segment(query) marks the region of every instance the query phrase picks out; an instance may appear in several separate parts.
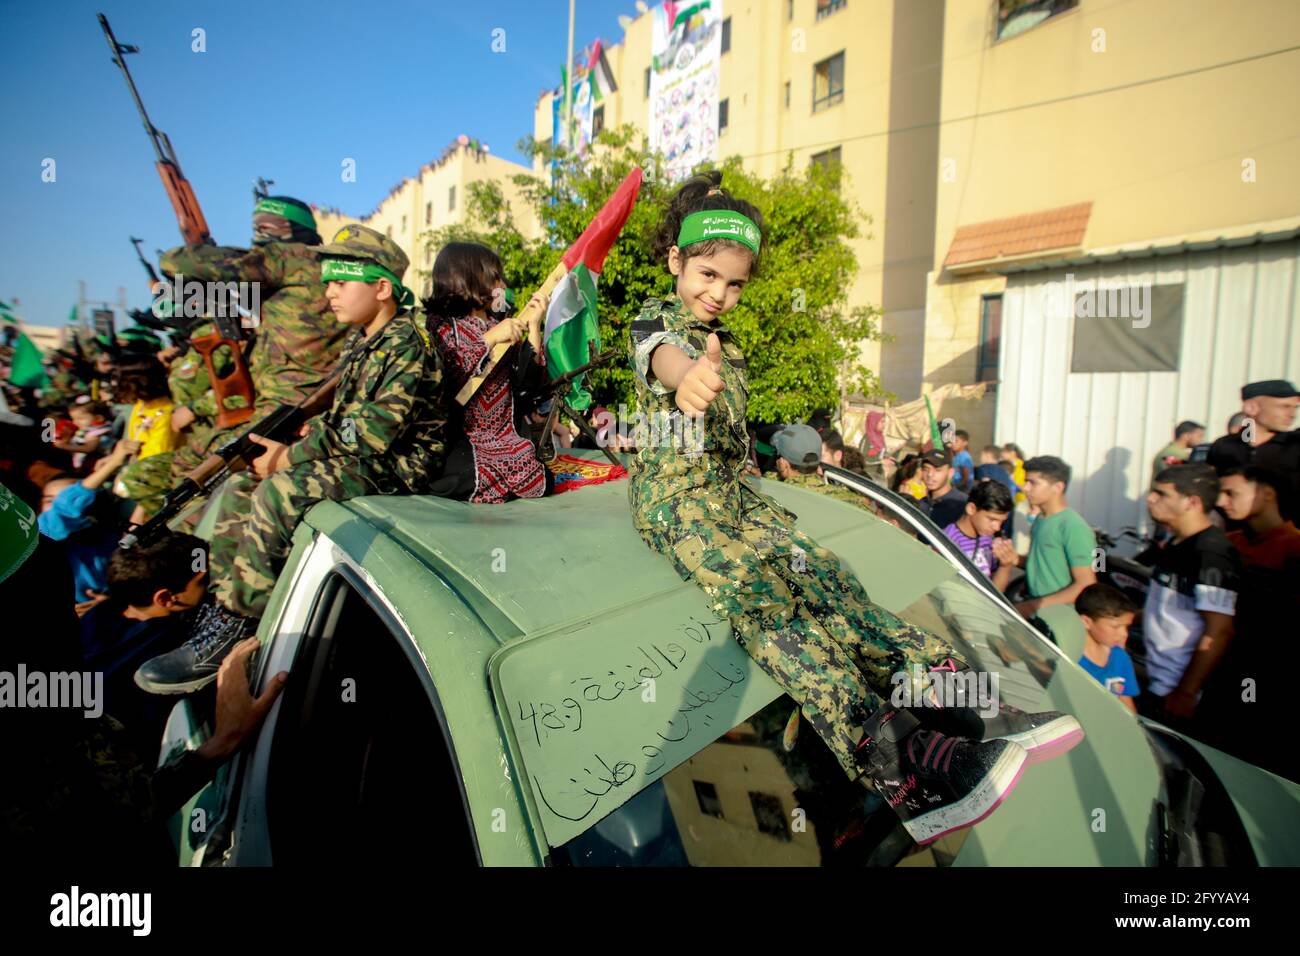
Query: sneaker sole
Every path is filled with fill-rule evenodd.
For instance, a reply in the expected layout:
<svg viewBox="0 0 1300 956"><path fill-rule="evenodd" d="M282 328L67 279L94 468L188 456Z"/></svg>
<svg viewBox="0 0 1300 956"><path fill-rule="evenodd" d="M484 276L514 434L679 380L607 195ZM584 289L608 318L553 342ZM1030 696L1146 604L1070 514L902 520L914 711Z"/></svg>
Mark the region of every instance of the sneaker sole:
<svg viewBox="0 0 1300 956"><path fill-rule="evenodd" d="M158 695L179 695L189 693L202 688L215 680L217 676L217 672L205 677L180 683L159 684L142 677L138 671L134 676L134 683L146 692Z"/></svg>
<svg viewBox="0 0 1300 956"><path fill-rule="evenodd" d="M1069 715L1063 715L1052 722L1022 733L1002 738L1020 745L1027 752L1027 763L1031 765L1043 762L1062 755L1070 750L1084 739L1085 734L1077 719Z"/></svg>
<svg viewBox="0 0 1300 956"><path fill-rule="evenodd" d="M1010 744L974 790L959 802L906 821L903 826L918 845L925 846L954 831L971 827L989 816L1015 788L1027 763L1027 752L1014 742Z"/></svg>

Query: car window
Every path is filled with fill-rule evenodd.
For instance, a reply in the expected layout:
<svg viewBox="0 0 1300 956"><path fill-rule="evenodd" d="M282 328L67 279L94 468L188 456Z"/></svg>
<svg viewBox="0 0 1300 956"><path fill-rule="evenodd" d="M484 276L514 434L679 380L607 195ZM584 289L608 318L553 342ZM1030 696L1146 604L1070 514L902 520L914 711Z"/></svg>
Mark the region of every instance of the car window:
<svg viewBox="0 0 1300 956"><path fill-rule="evenodd" d="M267 796L268 833L276 865L363 863L404 850L412 839L412 826L437 833L438 859L454 864L473 864L478 859L460 788L460 778L438 716L415 659L402 648L409 639L368 601L354 581L337 572L324 582L287 685L272 744ZM424 828L420 821L437 821L437 827Z"/></svg>
<svg viewBox="0 0 1300 956"><path fill-rule="evenodd" d="M914 845L884 802L860 783L850 780L811 728L802 722L790 749L786 745L786 727L796 706L783 694L579 836L551 852L555 865L590 866L848 866L909 864L946 866L954 859L966 837L965 830L922 850Z"/></svg>

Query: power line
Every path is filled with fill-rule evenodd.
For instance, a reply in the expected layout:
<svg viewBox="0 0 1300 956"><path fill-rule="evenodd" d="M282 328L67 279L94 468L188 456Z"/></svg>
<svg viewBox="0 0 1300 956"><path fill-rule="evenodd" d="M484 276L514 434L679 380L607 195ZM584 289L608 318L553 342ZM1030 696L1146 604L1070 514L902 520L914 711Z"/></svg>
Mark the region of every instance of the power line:
<svg viewBox="0 0 1300 956"><path fill-rule="evenodd" d="M1045 100L957 117L893 128L805 145L791 146L750 154L740 154L740 159L750 159L836 145L901 133L930 129L944 125L983 119L995 116L1053 105L1079 99L1119 92L1255 61L1300 50L1300 44L1289 47L1228 61L1224 61L1179 72L1090 91L1069 94Z"/></svg>

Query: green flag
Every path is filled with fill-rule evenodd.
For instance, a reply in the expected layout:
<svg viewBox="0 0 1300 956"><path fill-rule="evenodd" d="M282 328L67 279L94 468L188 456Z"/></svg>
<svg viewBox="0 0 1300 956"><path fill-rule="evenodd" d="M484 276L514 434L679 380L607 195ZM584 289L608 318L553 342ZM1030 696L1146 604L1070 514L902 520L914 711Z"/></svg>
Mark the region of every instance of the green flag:
<svg viewBox="0 0 1300 956"><path fill-rule="evenodd" d="M928 394L925 398L925 402L929 418L931 437L934 449L941 450L944 448L943 439L936 421Z"/></svg>
<svg viewBox="0 0 1300 956"><path fill-rule="evenodd" d="M42 353L26 334L20 331L15 341L9 379L11 384L17 387L26 387L43 388L49 385L49 380L42 366Z"/></svg>

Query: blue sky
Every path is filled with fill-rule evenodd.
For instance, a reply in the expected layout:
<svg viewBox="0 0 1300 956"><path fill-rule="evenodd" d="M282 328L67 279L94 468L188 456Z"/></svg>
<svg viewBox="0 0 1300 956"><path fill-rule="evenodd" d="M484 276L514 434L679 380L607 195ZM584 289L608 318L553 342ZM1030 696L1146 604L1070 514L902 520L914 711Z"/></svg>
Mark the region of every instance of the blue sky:
<svg viewBox="0 0 1300 956"><path fill-rule="evenodd" d="M78 295L78 279L86 280L88 298L115 301L122 285L133 308L148 304L145 277L127 237L142 236L147 252L180 244L176 222L153 165L154 155L120 73L113 65L95 14L103 11L120 41L141 47L127 61L154 125L168 134L218 243L248 245L252 181L260 175L276 181L271 190L362 216L460 133L481 139L496 154L522 162L515 144L532 130L533 105L541 90L558 86L567 43L567 0L370 0L367 4L334 0L22 0L0 0L0 109L6 135L0 154L0 300L20 300L17 311L32 324L61 325ZM597 36L612 44L621 40L618 15L636 16L634 0L577 0L575 53ZM342 183L340 162L347 156L356 159L356 183ZM191 51L193 29L205 29L207 52ZM492 52L493 29L505 29L505 53ZM55 182L42 182L44 159L55 159Z"/></svg>

